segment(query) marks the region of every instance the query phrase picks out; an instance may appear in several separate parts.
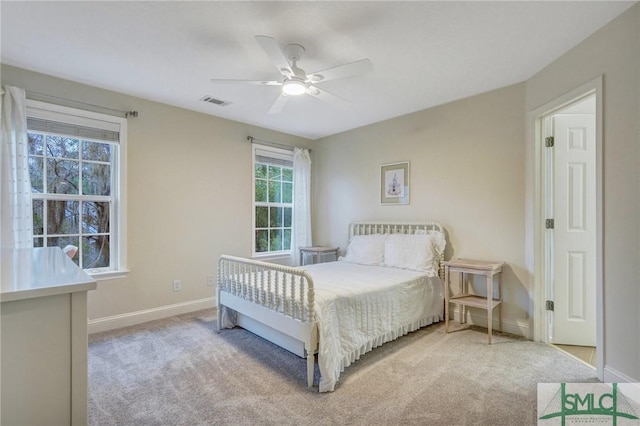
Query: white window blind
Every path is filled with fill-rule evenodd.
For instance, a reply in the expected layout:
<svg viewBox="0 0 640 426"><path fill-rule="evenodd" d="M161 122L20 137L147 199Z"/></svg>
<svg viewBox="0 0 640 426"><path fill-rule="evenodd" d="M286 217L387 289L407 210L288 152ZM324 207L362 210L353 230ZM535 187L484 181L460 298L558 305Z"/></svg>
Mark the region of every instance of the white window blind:
<svg viewBox="0 0 640 426"><path fill-rule="evenodd" d="M27 126L29 130L42 132L64 136L69 136L87 139L92 139L111 142L119 142L120 136L119 131L93 127L70 123L66 123L35 117L27 117Z"/></svg>

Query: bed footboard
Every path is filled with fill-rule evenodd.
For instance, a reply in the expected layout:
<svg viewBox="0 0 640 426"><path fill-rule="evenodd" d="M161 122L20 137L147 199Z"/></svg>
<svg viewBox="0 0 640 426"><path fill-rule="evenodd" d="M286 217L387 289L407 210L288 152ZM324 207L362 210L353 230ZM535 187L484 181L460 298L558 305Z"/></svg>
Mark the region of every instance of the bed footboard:
<svg viewBox="0 0 640 426"><path fill-rule="evenodd" d="M224 255L219 258L218 267L216 295L217 303L218 327L220 331L222 324L222 313L223 307L229 308L294 339L304 344L304 355L307 359L307 379L309 387L313 386L314 364L314 356L318 347L318 335L314 309L314 291L313 280L305 271L287 266Z"/></svg>

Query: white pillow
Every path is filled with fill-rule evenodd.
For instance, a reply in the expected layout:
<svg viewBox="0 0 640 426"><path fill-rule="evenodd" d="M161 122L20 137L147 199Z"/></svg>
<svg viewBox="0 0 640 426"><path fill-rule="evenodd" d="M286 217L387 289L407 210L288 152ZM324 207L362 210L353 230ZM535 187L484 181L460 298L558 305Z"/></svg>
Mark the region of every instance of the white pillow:
<svg viewBox="0 0 640 426"><path fill-rule="evenodd" d="M384 255L386 234L371 234L369 235L356 235L352 237L347 248L345 256L338 259L341 261L366 265L384 265Z"/></svg>
<svg viewBox="0 0 640 426"><path fill-rule="evenodd" d="M384 252L384 262L385 266L407 269L426 272L429 276L433 276L437 275L437 270L438 256L436 252L435 240L433 235L426 233L418 234L393 234L389 235L385 243Z"/></svg>
<svg viewBox="0 0 640 426"><path fill-rule="evenodd" d="M427 234L432 236L433 244L435 250L437 255L439 256L444 253L446 245L446 240L444 235L442 232L435 230L416 230L414 234Z"/></svg>

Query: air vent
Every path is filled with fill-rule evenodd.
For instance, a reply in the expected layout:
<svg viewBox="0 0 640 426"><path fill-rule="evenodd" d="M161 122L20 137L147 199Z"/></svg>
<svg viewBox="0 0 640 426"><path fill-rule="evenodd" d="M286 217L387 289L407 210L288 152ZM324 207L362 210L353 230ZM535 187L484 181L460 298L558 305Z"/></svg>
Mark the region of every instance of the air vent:
<svg viewBox="0 0 640 426"><path fill-rule="evenodd" d="M206 95L199 100L206 102L220 106L226 106L231 104L231 102L218 99L208 95Z"/></svg>

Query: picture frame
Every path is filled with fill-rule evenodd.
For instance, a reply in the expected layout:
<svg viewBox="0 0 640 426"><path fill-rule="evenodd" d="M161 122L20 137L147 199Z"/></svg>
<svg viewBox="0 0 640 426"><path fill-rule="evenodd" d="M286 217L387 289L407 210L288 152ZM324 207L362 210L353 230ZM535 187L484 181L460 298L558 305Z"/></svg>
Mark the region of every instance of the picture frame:
<svg viewBox="0 0 640 426"><path fill-rule="evenodd" d="M380 166L380 201L381 205L405 205L409 204L409 196L410 186L409 175L410 169L408 160L405 162L387 163Z"/></svg>

